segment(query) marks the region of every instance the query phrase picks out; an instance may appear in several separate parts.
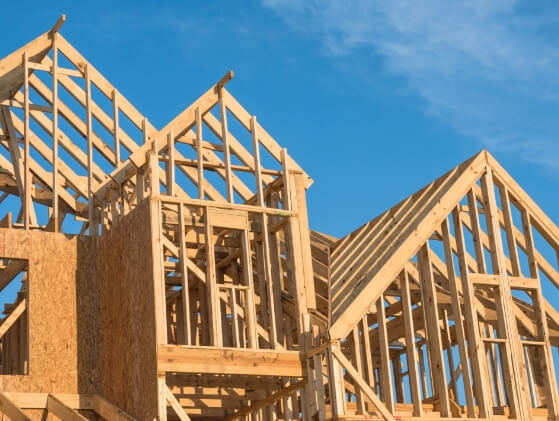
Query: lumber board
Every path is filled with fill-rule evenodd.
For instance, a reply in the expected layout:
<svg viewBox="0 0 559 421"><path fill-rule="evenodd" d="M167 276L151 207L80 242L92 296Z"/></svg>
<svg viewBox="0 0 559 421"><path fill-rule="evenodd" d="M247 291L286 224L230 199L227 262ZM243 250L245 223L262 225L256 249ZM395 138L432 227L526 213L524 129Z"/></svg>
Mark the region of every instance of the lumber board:
<svg viewBox="0 0 559 421"><path fill-rule="evenodd" d="M22 300L10 314L4 319L0 325L0 338L2 338L18 319L25 311L27 307L27 303L26 300Z"/></svg>
<svg viewBox="0 0 559 421"><path fill-rule="evenodd" d="M13 421L31 421L31 419L22 411L20 407L15 404L4 392L0 392L0 412L6 415Z"/></svg>
<svg viewBox="0 0 559 421"><path fill-rule="evenodd" d="M190 418L186 413L172 392L168 387L169 386L165 385L165 395L167 402L169 402L174 411L181 421L190 421Z"/></svg>
<svg viewBox="0 0 559 421"><path fill-rule="evenodd" d="M97 414L101 416L107 420L116 421L136 421L136 419L131 416L123 410L113 404L99 395L94 395L93 400L93 409Z"/></svg>
<svg viewBox="0 0 559 421"><path fill-rule="evenodd" d="M13 94L19 90L23 84L24 80L24 73L22 65L21 67L23 53L26 53L30 61L36 62L40 62L44 56L48 53L51 47L51 37L49 30L19 49L0 60L0 102L11 98Z"/></svg>
<svg viewBox="0 0 559 421"><path fill-rule="evenodd" d="M51 412L63 421L88 421L87 419L68 406L55 396L56 395L49 394L47 398L46 409Z"/></svg>
<svg viewBox="0 0 559 421"><path fill-rule="evenodd" d="M332 352L334 356L340 363L344 367L346 371L353 379L361 389L367 397L375 406L383 418L387 421L395 421L395 418L366 383L363 379L357 372L353 366L337 348L333 347Z"/></svg>
<svg viewBox="0 0 559 421"><path fill-rule="evenodd" d="M306 377L306 372L305 364L302 354L297 351L255 350L232 348L202 347L193 347L174 345L159 345L158 350L158 370L164 372L220 374L274 376L280 374L287 377Z"/></svg>
<svg viewBox="0 0 559 421"><path fill-rule="evenodd" d="M11 392L6 392L5 395L19 407L23 409L47 409L48 393ZM95 401L96 395L90 394L58 394L57 392L56 397L67 406L73 409L94 410L95 406Z"/></svg>

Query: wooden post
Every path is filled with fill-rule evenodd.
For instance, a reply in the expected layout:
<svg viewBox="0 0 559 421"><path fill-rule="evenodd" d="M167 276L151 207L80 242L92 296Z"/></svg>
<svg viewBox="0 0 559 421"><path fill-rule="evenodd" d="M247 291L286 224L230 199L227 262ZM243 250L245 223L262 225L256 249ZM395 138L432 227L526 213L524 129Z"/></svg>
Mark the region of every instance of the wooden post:
<svg viewBox="0 0 559 421"><path fill-rule="evenodd" d="M300 232L299 219L295 217L289 217L287 236L289 246L287 249L288 253L288 262L291 267L291 281L289 286L290 290L296 301L296 310L295 315L301 344L303 341L304 327L302 321L302 315L308 312L307 303L307 295L305 289L305 273L303 267L303 257ZM290 194L291 190L287 188L289 176L284 179L284 201L283 206L288 206L287 210L291 210L291 199ZM289 172L285 171L284 177Z"/></svg>
<svg viewBox="0 0 559 421"><path fill-rule="evenodd" d="M490 376L493 380L494 386L494 406L504 406L505 404L504 396L499 371L499 365L496 353L499 348L499 344L488 343L486 347L488 351L489 364L490 372ZM486 322L484 328L487 336L492 336L493 327Z"/></svg>
<svg viewBox="0 0 559 421"><path fill-rule="evenodd" d="M301 314L307 312L309 308L316 308L316 299L314 289L314 273L312 269L312 261L305 195L302 174L296 173L292 173L289 168L287 150L283 148L282 152L283 178L284 189L283 194L283 209L297 211L297 217L289 217L289 237L292 242L291 247L295 269L295 277L297 284L296 294Z"/></svg>
<svg viewBox="0 0 559 421"><path fill-rule="evenodd" d="M430 374L433 379L436 395L439 397L441 417L446 417L450 416L450 407L445 368L444 357L442 350L442 343L439 322L437 294L436 293L428 242L419 250L418 257L421 280L421 288L423 307L424 311L428 345L431 364Z"/></svg>
<svg viewBox="0 0 559 421"><path fill-rule="evenodd" d="M144 199L145 193L145 171L143 167L141 167L136 169L136 202L138 206L143 199Z"/></svg>
<svg viewBox="0 0 559 421"><path fill-rule="evenodd" d="M152 142L152 149L149 155L148 164L148 174L150 193L150 197L154 197L160 195L160 176L159 155L157 149L156 142ZM144 127L148 127L147 119L144 119Z"/></svg>
<svg viewBox="0 0 559 421"><path fill-rule="evenodd" d="M421 382L422 394L422 395L425 400L428 396L428 392L426 374L425 360L425 356L422 347L424 345L421 345L417 347L418 358L419 362L419 369Z"/></svg>
<svg viewBox="0 0 559 421"><path fill-rule="evenodd" d="M180 260L182 276L181 281L182 294L181 294L183 310L183 320L185 341L186 345L191 345L191 335L190 312L189 284L188 279L188 271L186 261L187 258L186 245L185 220L184 215L184 205L178 202L179 237L180 245Z"/></svg>
<svg viewBox="0 0 559 421"><path fill-rule="evenodd" d="M516 230L513 223L510 203L508 189L506 186L500 186L500 193L501 203L508 247L512 273L513 276L520 276L520 266L517 247L516 244Z"/></svg>
<svg viewBox="0 0 559 421"><path fill-rule="evenodd" d="M501 353L504 372L505 384L507 391L508 402L512 412L518 419L530 419L532 415L531 405L527 405L529 401L529 392L526 387L527 383L523 361L520 341L513 309L513 301L504 260L504 253L497 208L492 174L492 170L488 167L481 179L482 190L486 208L486 220L492 258L493 272L499 275L499 286L495 297L498 316L498 329L500 336L506 339L505 345L506 351Z"/></svg>
<svg viewBox="0 0 559 421"><path fill-rule="evenodd" d="M384 296L382 295L376 303L378 328L380 354L381 364L380 363L381 381L381 393L383 401L390 413L394 414L395 406L394 407L393 384L392 377L390 371L390 361L388 335L387 336L385 309Z"/></svg>
<svg viewBox="0 0 559 421"><path fill-rule="evenodd" d="M242 233L242 241L243 277L248 288L246 292L246 308L245 310L247 327L248 345L251 348L258 348L258 342L256 330L256 313L254 299L255 294L253 282L253 272L251 259L251 255L249 234L250 228L248 225L248 218L247 220L247 225L245 229Z"/></svg>
<svg viewBox="0 0 559 421"><path fill-rule="evenodd" d="M211 345L220 347L223 346L222 339L221 319L218 305L219 295L218 297L217 281L215 263L213 228L211 224L209 213L209 208L205 207L205 231L206 253L206 286L208 302L208 315L210 319L210 325Z"/></svg>
<svg viewBox="0 0 559 421"><path fill-rule="evenodd" d="M86 65L85 70L85 83L86 105L86 130L88 166L88 215L90 227L90 236L92 227L95 227L94 219L94 207L93 184L92 172L93 168L93 140L92 123L91 100L91 83L89 65ZM94 229L93 236L97 236L97 232Z"/></svg>
<svg viewBox="0 0 559 421"><path fill-rule="evenodd" d="M165 293L165 281L163 259L163 252L161 239L162 235L161 230L161 202L153 199L150 203L150 211L152 239L152 249L153 271L155 302L156 328L156 336L158 345L162 345L167 344L166 300Z"/></svg>
<svg viewBox="0 0 559 421"><path fill-rule="evenodd" d="M282 175L283 182L282 201L282 208L286 210L292 210L291 201L291 192L289 172L287 149L283 148L281 151Z"/></svg>
<svg viewBox="0 0 559 421"><path fill-rule="evenodd" d="M330 402L332 414L332 417L340 417L346 415L346 406L345 399L344 380L341 365L334 355L332 349L336 344L330 344L327 349L329 381Z"/></svg>
<svg viewBox="0 0 559 421"><path fill-rule="evenodd" d="M353 356L352 354L354 364L357 369L357 373L361 376L363 376L363 368L361 351L359 335L358 326L357 326L352 329L353 348L352 346ZM365 401L361 390L359 386L355 385L356 405L357 403L356 413L361 415L366 414L365 405Z"/></svg>
<svg viewBox="0 0 559 421"><path fill-rule="evenodd" d="M202 122L200 110L198 107L195 111L196 129L196 143L198 171L198 187L199 193L198 198L203 201L204 197L204 174L203 153Z"/></svg>
<svg viewBox="0 0 559 421"><path fill-rule="evenodd" d="M167 344L168 340L167 335L166 305L164 268L163 261L163 252L161 238L161 202L157 200L150 200L151 247L153 267L154 297L155 326L156 336L156 346ZM165 390L166 384L165 373L158 373L158 416L161 421L167 421Z"/></svg>
<svg viewBox="0 0 559 421"><path fill-rule="evenodd" d="M225 179L226 183L227 197L229 204L234 202L233 190L232 175L229 143L228 136L227 114L227 110L223 96L223 88L220 88L218 91L221 126L222 130L221 135L221 139L223 143L225 167L226 175Z"/></svg>
<svg viewBox="0 0 559 421"><path fill-rule="evenodd" d="M413 416L417 417L421 417L423 413L418 370L418 360L415 343L415 329L413 323L413 319L408 274L406 270L403 270L400 275L402 300L402 307L404 322L406 349L407 363L413 408Z"/></svg>
<svg viewBox="0 0 559 421"><path fill-rule="evenodd" d="M472 385L470 378L470 366L468 358L468 352L466 346L466 337L462 317L462 312L460 304L460 298L452 251L452 247L450 241L450 232L447 218L446 217L442 224L441 230L442 234L445 260L447 271L447 277L449 281L449 288L451 295L452 312L454 316L456 339L460 357L460 370L461 370L467 407L469 417L475 417L475 410Z"/></svg>
<svg viewBox="0 0 559 421"><path fill-rule="evenodd" d="M559 420L559 402L553 357L551 352L550 337L547 322L547 315L545 309L545 301L542 293L538 265L536 261L535 250L535 246L532 232L531 217L528 211L524 210L521 213L522 224L526 247L529 269L531 278L537 279L537 289L533 290L532 294L535 313L538 336L538 340L543 344L539 346L545 360L539 363L542 367L544 384L546 396L546 404L548 412L548 419Z"/></svg>
<svg viewBox="0 0 559 421"><path fill-rule="evenodd" d="M394 379L396 398L396 403L404 403L404 394L405 396L403 378L402 373L401 354L398 354L391 357L393 371L394 375Z"/></svg>
<svg viewBox="0 0 559 421"><path fill-rule="evenodd" d="M457 248L464 303L464 315L467 334L470 359L472 366L472 375L474 382L475 396L480 418L490 418L492 414L491 399L489 394L490 386L489 380L486 376L487 369L484 350L484 346L481 341L477 315L474 304L474 294L473 285L469 277L469 271L466 260L466 251L463 230L463 225L460 216L460 209L458 207L453 210L453 217Z"/></svg>
<svg viewBox="0 0 559 421"><path fill-rule="evenodd" d="M52 77L53 81L52 92L52 137L53 141L52 158L52 198L53 202L52 207L52 219L54 232L58 232L59 224L59 209L58 190L59 186L58 179L58 55L57 40L58 36L56 32L53 35L53 43L52 52L53 56Z"/></svg>
<svg viewBox="0 0 559 421"><path fill-rule="evenodd" d="M145 144L149 142L148 128L148 122L147 118L143 118L142 121L142 128L141 126L142 134L142 140L143 144ZM153 149L156 153L157 151L158 153L156 144L155 146L154 144Z"/></svg>
<svg viewBox="0 0 559 421"><path fill-rule="evenodd" d="M470 222L472 230L472 235L474 244L475 256L475 260L477 264L477 273L487 273L484 250L483 245L481 238L479 214L477 203L474 192L470 189L467 194L468 208L468 212L470 216Z"/></svg>
<svg viewBox="0 0 559 421"><path fill-rule="evenodd" d="M31 187L32 189L30 166L30 140L29 117L29 65L27 52L24 52L23 56L24 78L24 154L25 186L24 191L25 197L23 205L24 209L24 226L26 230L29 230L30 220L30 208L33 206L31 196Z"/></svg>
<svg viewBox="0 0 559 421"><path fill-rule="evenodd" d="M115 160L115 169L120 165L120 138L119 117L119 113L118 94L117 90L113 89L112 95L113 109L113 136L114 140Z"/></svg>
<svg viewBox="0 0 559 421"><path fill-rule="evenodd" d="M166 383L166 379L164 374L158 374L157 382L158 390L158 417L157 421L167 421L167 404L166 387L167 389Z"/></svg>
<svg viewBox="0 0 559 421"><path fill-rule="evenodd" d="M302 257L304 280L306 299L306 305L308 309L316 309L316 298L314 282L314 273L312 263L312 257L310 235L310 230L308 220L305 189L304 184L304 174L299 172L292 172L290 175L290 184L294 187L291 191L292 195L291 204L297 212L296 217L298 221L300 241Z"/></svg>
<svg viewBox="0 0 559 421"><path fill-rule="evenodd" d="M374 389L375 385L374 369L373 364L373 359L371 345L370 331L369 326L367 320L367 313L363 318L361 322L363 334L364 350L364 357L365 371L367 375L367 380L370 387Z"/></svg>
<svg viewBox="0 0 559 421"><path fill-rule="evenodd" d="M450 327L448 319L448 312L446 309L442 309L443 328L443 332L444 336L442 337L444 346L446 348L450 374L451 379L450 384L450 389L452 392L451 398L456 401L458 396L457 383L453 353L451 336Z"/></svg>
<svg viewBox="0 0 559 421"><path fill-rule="evenodd" d="M175 148L173 131L171 130L168 134L167 139L168 143L167 156L168 159L166 169L166 184L167 194L171 196L175 196Z"/></svg>
<svg viewBox="0 0 559 421"><path fill-rule="evenodd" d="M151 153L149 157L149 175L150 193L150 197L155 197L160 194L160 190L159 171L160 171L158 155L155 153Z"/></svg>
<svg viewBox="0 0 559 421"><path fill-rule="evenodd" d="M266 286L268 300L267 304L268 312L268 316L270 327L270 341L274 349L278 346L275 301L272 274L269 233L268 224L268 215L265 213L261 213L262 235L263 263L265 279L263 280ZM257 201L258 206L265 206L263 194L259 145L257 129L256 116L251 116L250 125L251 130L255 172Z"/></svg>
<svg viewBox="0 0 559 421"><path fill-rule="evenodd" d="M322 369L322 354L317 354L313 356L314 384L317 402L318 421L326 421L326 412L324 390L323 378ZM313 344L315 347L320 345L321 338L319 330L317 326L312 326Z"/></svg>
<svg viewBox="0 0 559 421"><path fill-rule="evenodd" d="M250 122L250 128L252 136L252 141L254 161L256 186L257 202L259 206L264 206L264 201L262 183L262 179L260 159L260 150L258 138L256 117L252 115Z"/></svg>

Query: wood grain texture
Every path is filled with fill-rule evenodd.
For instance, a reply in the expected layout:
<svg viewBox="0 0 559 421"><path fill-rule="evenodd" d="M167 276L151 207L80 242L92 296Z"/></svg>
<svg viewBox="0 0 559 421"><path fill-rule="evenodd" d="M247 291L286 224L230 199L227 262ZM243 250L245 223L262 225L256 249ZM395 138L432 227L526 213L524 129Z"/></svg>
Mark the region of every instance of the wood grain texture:
<svg viewBox="0 0 559 421"><path fill-rule="evenodd" d="M29 375L0 376L0 389L7 392L21 392L92 393L96 392L99 376L97 363L98 355L98 290L95 284L95 267L93 257L93 241L85 237L75 237L69 240L65 235L46 232L0 229L0 256L29 260Z"/></svg>
<svg viewBox="0 0 559 421"><path fill-rule="evenodd" d="M118 225L99 238L97 245L97 263L100 293L100 360L101 372L100 395L138 419L151 419L157 415L157 380L154 299L152 276L150 218L149 201L144 201L141 205L119 221Z"/></svg>

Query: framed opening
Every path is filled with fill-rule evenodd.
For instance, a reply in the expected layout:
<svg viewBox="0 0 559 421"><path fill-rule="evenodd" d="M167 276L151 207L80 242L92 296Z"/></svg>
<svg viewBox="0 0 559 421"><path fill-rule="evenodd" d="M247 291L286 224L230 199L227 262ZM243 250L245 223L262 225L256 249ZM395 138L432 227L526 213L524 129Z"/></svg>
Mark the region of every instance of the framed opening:
<svg viewBox="0 0 559 421"><path fill-rule="evenodd" d="M6 258L0 258L0 309L1 313L0 318L0 375L28 375L29 351L28 295L29 288L28 269L29 265L27 260Z"/></svg>

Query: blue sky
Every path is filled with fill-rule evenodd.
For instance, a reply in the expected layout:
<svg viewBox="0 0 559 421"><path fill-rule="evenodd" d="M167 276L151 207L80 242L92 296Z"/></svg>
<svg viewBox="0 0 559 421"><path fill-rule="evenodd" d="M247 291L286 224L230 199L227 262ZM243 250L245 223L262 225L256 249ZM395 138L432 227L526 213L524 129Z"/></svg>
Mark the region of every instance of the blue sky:
<svg viewBox="0 0 559 421"><path fill-rule="evenodd" d="M237 74L228 88L306 170L316 181L308 192L311 227L340 237L480 150L487 147L554 220L559 220L559 117L559 7L553 2L479 1L461 2L431 1L419 3L411 1L376 2L365 0L253 0L242 2L117 2L35 2L7 2L0 17L1 57L48 29L62 12L69 17L61 32L157 126L161 127L231 69Z"/></svg>

